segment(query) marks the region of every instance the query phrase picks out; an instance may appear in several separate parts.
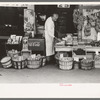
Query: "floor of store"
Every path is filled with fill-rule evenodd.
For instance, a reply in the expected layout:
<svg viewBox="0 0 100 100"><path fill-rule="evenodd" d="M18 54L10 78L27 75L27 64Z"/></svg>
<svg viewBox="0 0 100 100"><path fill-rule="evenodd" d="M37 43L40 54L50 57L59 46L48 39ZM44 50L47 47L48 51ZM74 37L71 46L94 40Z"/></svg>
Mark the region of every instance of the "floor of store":
<svg viewBox="0 0 100 100"><path fill-rule="evenodd" d="M38 69L27 69L27 68L19 70L17 69L12 69L14 68L8 69L0 68L0 83L99 83L100 81L100 69L85 70L75 69L68 71L61 70L56 66L52 64L50 64Z"/></svg>

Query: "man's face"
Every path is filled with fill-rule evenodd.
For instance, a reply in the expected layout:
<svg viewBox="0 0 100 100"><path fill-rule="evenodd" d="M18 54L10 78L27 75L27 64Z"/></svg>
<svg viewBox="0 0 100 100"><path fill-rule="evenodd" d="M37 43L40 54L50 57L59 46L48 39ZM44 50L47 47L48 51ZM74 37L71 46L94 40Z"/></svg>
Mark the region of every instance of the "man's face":
<svg viewBox="0 0 100 100"><path fill-rule="evenodd" d="M58 14L53 14L53 21L57 21L58 17Z"/></svg>

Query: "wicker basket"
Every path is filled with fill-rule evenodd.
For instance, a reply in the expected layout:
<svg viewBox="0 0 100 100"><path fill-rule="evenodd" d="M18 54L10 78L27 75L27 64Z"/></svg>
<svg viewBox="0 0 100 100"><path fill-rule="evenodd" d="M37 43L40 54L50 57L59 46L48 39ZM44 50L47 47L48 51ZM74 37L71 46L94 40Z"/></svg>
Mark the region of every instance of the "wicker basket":
<svg viewBox="0 0 100 100"><path fill-rule="evenodd" d="M80 61L80 68L84 70L90 70L94 68L94 61L92 60L84 59Z"/></svg>
<svg viewBox="0 0 100 100"><path fill-rule="evenodd" d="M33 69L41 67L42 63L42 59L36 60L32 60L28 59L27 62L27 67Z"/></svg>
<svg viewBox="0 0 100 100"><path fill-rule="evenodd" d="M13 58L12 60L14 68L17 69L21 69L25 68L26 64L26 59L24 58L21 60L17 60L20 58L18 57L22 57L24 56L18 56L17 58Z"/></svg>
<svg viewBox="0 0 100 100"><path fill-rule="evenodd" d="M71 70L73 67L73 58L71 57L66 57L62 58L59 58L59 68L63 70Z"/></svg>

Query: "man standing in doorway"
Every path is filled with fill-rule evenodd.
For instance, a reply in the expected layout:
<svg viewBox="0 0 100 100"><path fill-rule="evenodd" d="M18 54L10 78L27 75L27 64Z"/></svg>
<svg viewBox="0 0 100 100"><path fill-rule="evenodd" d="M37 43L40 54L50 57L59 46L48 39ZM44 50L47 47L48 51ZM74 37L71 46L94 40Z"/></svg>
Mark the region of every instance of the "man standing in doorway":
<svg viewBox="0 0 100 100"><path fill-rule="evenodd" d="M58 39L54 36L55 31L55 27L54 22L57 21L58 17L58 14L57 13L53 13L52 16L51 16L46 20L45 25L45 34L46 48L46 53L47 61L50 61L51 57L55 54L54 47L54 39Z"/></svg>

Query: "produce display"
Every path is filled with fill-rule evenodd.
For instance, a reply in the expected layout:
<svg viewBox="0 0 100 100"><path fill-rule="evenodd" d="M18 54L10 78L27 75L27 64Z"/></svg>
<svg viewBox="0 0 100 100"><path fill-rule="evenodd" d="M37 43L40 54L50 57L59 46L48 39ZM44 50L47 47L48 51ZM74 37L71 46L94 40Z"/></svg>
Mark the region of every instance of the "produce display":
<svg viewBox="0 0 100 100"><path fill-rule="evenodd" d="M92 46L100 47L100 41L93 41L89 44Z"/></svg>
<svg viewBox="0 0 100 100"><path fill-rule="evenodd" d="M70 57L68 52L66 55L63 53L56 54L55 58L57 62L57 65L59 65L59 68L65 70L71 70L73 67L73 62L75 62L74 56L73 55L77 56L78 55L86 55L86 59L84 56L83 58L85 59L78 59L78 61L76 56L77 65L78 64L80 64L80 68L85 70L89 70L94 68L94 61L99 64L100 58L100 56L96 55L94 58L94 55L92 56L86 54L86 49L84 49L80 46L86 47L87 46L96 47L100 47L100 39L98 40L96 40L97 37L98 39L98 33L100 33L100 10L96 9L84 9L78 8L80 9L74 9L73 14L73 19L74 25L77 30L77 36L75 35L74 37L74 33L66 33L66 36L64 37L62 37L61 41L56 43L55 45L60 47L61 50L61 46L70 47L72 48L71 54L72 53L71 57ZM29 51L28 43L29 37L23 37L23 39L22 40L22 36L11 35L7 42L7 44L18 44L22 42L22 52L20 49L20 52L16 50L12 49L12 50L7 51L7 57L4 57L1 61L2 64L4 68L9 68L14 66L14 68L18 69L22 69L26 67L29 68L39 68L40 66L44 66L46 61L46 57L39 54L33 54L27 51ZM92 35L93 37L94 38L95 36L95 39L88 39L87 37L89 37ZM81 34L81 40L79 38L79 34ZM82 37L83 35L87 38L85 39ZM42 15L41 19L43 17ZM29 27L31 26L29 25L28 25ZM96 32L96 36L94 34L95 34ZM76 47L78 48L75 48Z"/></svg>
<svg viewBox="0 0 100 100"><path fill-rule="evenodd" d="M14 61L22 61L26 59L22 56L16 56L18 57L11 59Z"/></svg>
<svg viewBox="0 0 100 100"><path fill-rule="evenodd" d="M82 30L83 24L84 24L84 20L86 20L86 17L83 16L82 11L83 10L78 9L74 9L73 16L73 21L75 25L75 26L78 30L78 31Z"/></svg>
<svg viewBox="0 0 100 100"><path fill-rule="evenodd" d="M94 64L93 60L89 59L83 59L82 61L81 59L81 63L80 66L81 64L81 69L85 70L89 70L93 68L94 68L93 62Z"/></svg>
<svg viewBox="0 0 100 100"><path fill-rule="evenodd" d="M7 52L7 56L13 57L17 57L18 56L20 52L16 50L12 49L13 50L10 50Z"/></svg>
<svg viewBox="0 0 100 100"><path fill-rule="evenodd" d="M40 60L42 57L40 54L36 55L37 54L31 54L33 55L29 56L28 60Z"/></svg>
<svg viewBox="0 0 100 100"><path fill-rule="evenodd" d="M70 46L72 46L73 42L73 39L72 34L66 34L68 35L64 38L61 39L65 41L65 45Z"/></svg>
<svg viewBox="0 0 100 100"><path fill-rule="evenodd" d="M42 57L39 53L38 55L34 54L30 56L27 61L27 67L30 68L34 68L32 69L37 68L38 68L43 65L42 61Z"/></svg>

